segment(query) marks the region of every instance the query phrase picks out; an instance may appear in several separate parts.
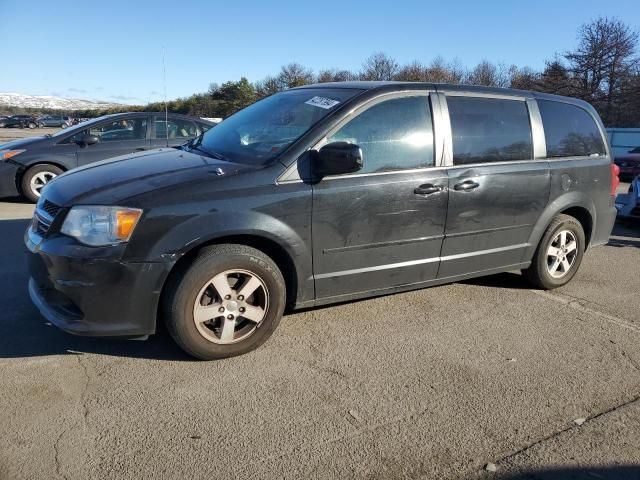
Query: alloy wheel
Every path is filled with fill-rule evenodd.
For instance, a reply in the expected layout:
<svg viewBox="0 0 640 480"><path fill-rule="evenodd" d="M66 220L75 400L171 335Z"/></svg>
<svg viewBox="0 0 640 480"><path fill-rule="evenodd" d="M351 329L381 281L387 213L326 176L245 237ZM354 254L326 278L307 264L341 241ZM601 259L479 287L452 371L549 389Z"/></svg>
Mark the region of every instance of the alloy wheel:
<svg viewBox="0 0 640 480"><path fill-rule="evenodd" d="M564 277L570 270L574 264L577 257L578 249L577 241L575 235L570 230L562 230L555 235L547 250L547 269L549 274L554 278L558 279Z"/></svg>
<svg viewBox="0 0 640 480"><path fill-rule="evenodd" d="M44 171L35 174L31 179L29 183L31 191L35 196L39 198L42 190L47 183L58 175L52 172Z"/></svg>
<svg viewBox="0 0 640 480"><path fill-rule="evenodd" d="M207 340L217 344L230 344L240 342L253 334L265 318L268 308L269 296L265 282L255 273L245 270L234 269L224 271L207 281L196 296L193 312L193 319L198 332Z"/></svg>

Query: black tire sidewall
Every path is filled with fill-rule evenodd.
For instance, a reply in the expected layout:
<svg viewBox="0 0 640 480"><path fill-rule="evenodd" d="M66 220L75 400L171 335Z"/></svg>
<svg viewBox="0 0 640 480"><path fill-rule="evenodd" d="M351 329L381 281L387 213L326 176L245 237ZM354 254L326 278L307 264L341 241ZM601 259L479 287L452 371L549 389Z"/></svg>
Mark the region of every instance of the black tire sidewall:
<svg viewBox="0 0 640 480"><path fill-rule="evenodd" d="M31 190L30 185L31 180L36 173L46 172L50 172L60 176L63 172L63 170L56 166L48 164L42 164L31 167L27 170L23 176L21 183L21 192L25 198L32 202L36 203L38 201L39 197L34 194Z"/></svg>
<svg viewBox="0 0 640 480"><path fill-rule="evenodd" d="M535 261L537 262L536 269L539 277L538 282L543 288L550 289L561 287L569 282L576 274L581 264L584 253L585 245L585 237L583 229L580 223L571 217L563 216L558 218L554 221L541 240ZM568 230L572 232L575 237L578 244L577 249L577 255L573 264L568 274L560 278L555 278L550 275L547 268L547 251L550 244L560 230Z"/></svg>
<svg viewBox="0 0 640 480"><path fill-rule="evenodd" d="M282 275L273 262L261 252L238 249L234 251L213 251L214 254L199 255L189 269L184 273L179 282L174 283L173 292L168 295L168 303L165 307L165 321L170 334L182 349L194 357L205 360L232 357L246 353L257 348L266 341L277 327L282 316L286 300L286 292ZM269 302L266 317L249 337L237 343L224 345L216 344L204 338L198 331L193 320L193 308L198 294L207 281L220 272L234 269L240 269L249 271L260 277L266 286L269 296Z"/></svg>

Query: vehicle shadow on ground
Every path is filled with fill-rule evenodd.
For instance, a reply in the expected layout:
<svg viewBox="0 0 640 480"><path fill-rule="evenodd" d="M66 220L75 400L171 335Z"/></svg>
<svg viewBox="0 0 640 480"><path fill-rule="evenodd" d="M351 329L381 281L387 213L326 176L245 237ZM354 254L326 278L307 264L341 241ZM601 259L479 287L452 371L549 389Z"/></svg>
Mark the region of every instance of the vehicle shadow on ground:
<svg viewBox="0 0 640 480"><path fill-rule="evenodd" d="M640 480L640 466L634 465L620 465L609 467L604 466L584 467L574 467L526 470L520 473L499 475L495 477L501 480L591 480L595 479L610 480ZM486 477L489 478L489 473Z"/></svg>
<svg viewBox="0 0 640 480"><path fill-rule="evenodd" d="M607 245L617 247L633 247L640 248L640 221L634 220L618 220L614 226L611 236Z"/></svg>
<svg viewBox="0 0 640 480"><path fill-rule="evenodd" d="M145 341L81 337L67 334L47 323L30 301L27 289L28 277L25 254L26 248L23 243L23 235L30 221L22 219L0 221L0 239L2 247L0 253L0 358L32 357L65 354L92 353L123 357L189 361L194 360L182 352L163 329Z"/></svg>

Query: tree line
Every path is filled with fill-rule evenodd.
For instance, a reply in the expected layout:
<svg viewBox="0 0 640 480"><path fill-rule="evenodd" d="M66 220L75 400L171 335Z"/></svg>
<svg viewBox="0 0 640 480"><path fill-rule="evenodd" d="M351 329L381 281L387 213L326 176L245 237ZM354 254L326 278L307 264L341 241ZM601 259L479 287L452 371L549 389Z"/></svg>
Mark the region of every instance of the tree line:
<svg viewBox="0 0 640 480"><path fill-rule="evenodd" d="M207 92L199 93L167 102L168 111L206 117L226 117L238 110L266 96L291 88L313 83L359 80L392 80L494 86L538 91L581 98L592 104L598 111L607 127L640 127L640 60L637 54L639 38L638 31L617 19L602 17L579 27L577 46L572 50L561 53L546 61L543 69L539 71L526 66L522 67L484 60L469 68L456 61L448 61L439 56L427 63L416 61L401 65L393 57L381 52L372 55L364 61L360 70L326 69L316 72L296 62L282 66L279 72L254 83L245 78L220 84L211 84ZM164 111L164 102L155 102L142 106L124 107L129 111ZM98 112L92 111L73 112L79 116L113 113L112 109Z"/></svg>

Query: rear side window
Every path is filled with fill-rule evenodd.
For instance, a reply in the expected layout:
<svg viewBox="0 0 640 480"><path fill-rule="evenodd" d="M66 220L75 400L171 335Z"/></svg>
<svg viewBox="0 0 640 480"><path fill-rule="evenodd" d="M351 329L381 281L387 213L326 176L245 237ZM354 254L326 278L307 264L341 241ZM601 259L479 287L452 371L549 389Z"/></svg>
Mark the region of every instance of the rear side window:
<svg viewBox="0 0 640 480"><path fill-rule="evenodd" d="M347 123L329 138L328 142L344 141L358 145L362 148L364 165L360 173L368 173L419 168L434 165L433 132L428 96L412 96L387 100L372 106Z"/></svg>
<svg viewBox="0 0 640 480"><path fill-rule="evenodd" d="M155 138L162 139L167 138L172 139L176 138L180 139L185 138L192 138L198 135L197 129L194 123L186 120L174 118L169 118L168 122L163 118L156 118L155 123Z"/></svg>
<svg viewBox="0 0 640 480"><path fill-rule="evenodd" d="M449 96L447 102L451 123L453 142L453 159L454 165L525 160L533 158L533 143L527 107L525 101L475 97L455 96Z"/></svg>
<svg viewBox="0 0 640 480"><path fill-rule="evenodd" d="M547 157L565 157L599 155L605 155L605 148L600 131L590 114L582 108L566 103L544 100L537 100L544 127L547 152Z"/></svg>

